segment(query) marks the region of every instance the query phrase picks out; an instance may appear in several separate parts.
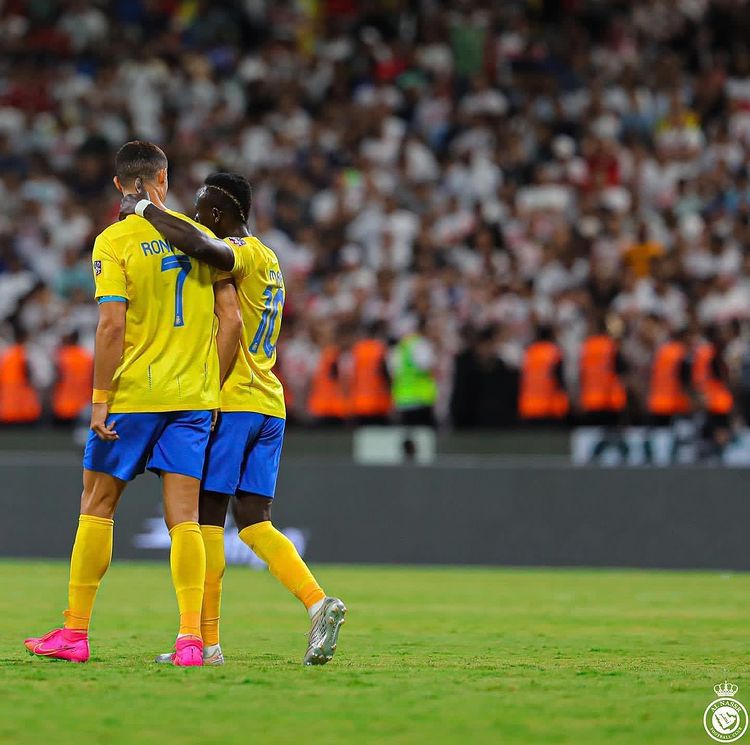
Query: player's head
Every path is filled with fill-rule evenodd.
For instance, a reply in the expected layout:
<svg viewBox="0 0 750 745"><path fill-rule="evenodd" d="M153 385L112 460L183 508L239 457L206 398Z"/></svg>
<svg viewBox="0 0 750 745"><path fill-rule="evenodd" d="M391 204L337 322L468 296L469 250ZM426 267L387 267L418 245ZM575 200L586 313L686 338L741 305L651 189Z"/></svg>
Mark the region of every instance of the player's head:
<svg viewBox="0 0 750 745"><path fill-rule="evenodd" d="M251 187L246 177L233 173L216 173L207 177L197 196L196 203L196 220L213 231L220 238L241 234L240 229L246 226L251 205Z"/></svg>
<svg viewBox="0 0 750 745"><path fill-rule="evenodd" d="M135 179L140 177L149 194L157 194L161 201L165 199L168 187L167 171L168 163L165 153L156 145L148 142L136 140L124 144L117 153L115 160L115 173L114 182L117 189L123 194L135 192Z"/></svg>

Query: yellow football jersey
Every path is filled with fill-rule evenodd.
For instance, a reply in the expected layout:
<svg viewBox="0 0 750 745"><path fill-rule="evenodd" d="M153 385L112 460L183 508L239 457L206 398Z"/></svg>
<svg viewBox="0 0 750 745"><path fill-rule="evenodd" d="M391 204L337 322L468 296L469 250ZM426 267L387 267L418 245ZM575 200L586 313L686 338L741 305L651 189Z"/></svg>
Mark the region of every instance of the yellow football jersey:
<svg viewBox="0 0 750 745"><path fill-rule="evenodd" d="M283 386L272 370L276 360L276 345L280 332L285 293L283 279L276 254L254 236L228 238L224 241L231 247L235 255L235 265L231 273L236 286L243 322L243 330L238 355L221 389L221 410L231 412L254 412L282 418L286 417Z"/></svg>
<svg viewBox="0 0 750 745"><path fill-rule="evenodd" d="M123 359L114 376L110 407L112 413L202 410L217 408L219 404L219 369L215 338L218 324L214 312L213 285L217 278L216 270L177 251L146 219L132 215L105 229L96 239L92 256L97 301L124 299L127 303ZM181 214L169 212L212 235L209 230Z"/></svg>

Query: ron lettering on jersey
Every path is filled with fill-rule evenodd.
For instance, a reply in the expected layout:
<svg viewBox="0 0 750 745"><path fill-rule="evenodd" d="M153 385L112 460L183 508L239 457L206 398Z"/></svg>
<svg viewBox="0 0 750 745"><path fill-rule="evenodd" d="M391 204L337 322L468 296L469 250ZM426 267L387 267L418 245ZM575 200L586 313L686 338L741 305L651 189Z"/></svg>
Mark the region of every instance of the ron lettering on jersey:
<svg viewBox="0 0 750 745"><path fill-rule="evenodd" d="M174 248L169 241L160 239L159 240L147 241L140 244L144 254L144 256L153 255L158 255L164 253L174 253Z"/></svg>

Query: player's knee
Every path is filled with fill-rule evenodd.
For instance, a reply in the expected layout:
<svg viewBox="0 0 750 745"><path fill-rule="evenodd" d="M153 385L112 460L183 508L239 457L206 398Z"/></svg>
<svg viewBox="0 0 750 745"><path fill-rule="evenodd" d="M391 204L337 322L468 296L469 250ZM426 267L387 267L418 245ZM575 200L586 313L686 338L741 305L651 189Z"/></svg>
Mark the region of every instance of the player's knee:
<svg viewBox="0 0 750 745"><path fill-rule="evenodd" d="M167 528L171 531L175 526L185 522L198 523L198 511L197 506L193 507L186 505L170 505L168 508L165 504L165 513L164 518Z"/></svg>
<svg viewBox="0 0 750 745"><path fill-rule="evenodd" d="M223 527L225 523L229 500L229 495L208 491L202 491L200 495L199 506L199 521L201 525L209 525Z"/></svg>
<svg viewBox="0 0 750 745"><path fill-rule="evenodd" d="M120 494L118 490L107 485L97 483L84 488L81 498L81 514L113 519Z"/></svg>
<svg viewBox="0 0 750 745"><path fill-rule="evenodd" d="M163 499L165 523L170 531L175 525L185 522L197 522L199 515L198 505L199 501L199 490L200 484L199 480L192 477L171 473L163 473L162 480Z"/></svg>
<svg viewBox="0 0 750 745"><path fill-rule="evenodd" d="M83 489L81 497L81 514L110 519L114 517L116 508L127 482L107 474L84 469L83 478Z"/></svg>
<svg viewBox="0 0 750 745"><path fill-rule="evenodd" d="M186 522L198 522L198 505L186 499L164 499L164 518L166 526L170 530L177 525Z"/></svg>
<svg viewBox="0 0 750 745"><path fill-rule="evenodd" d="M232 508L233 514L238 530L242 530L247 527L262 522L271 521L271 510L272 500L263 496L243 492L239 492L232 500Z"/></svg>

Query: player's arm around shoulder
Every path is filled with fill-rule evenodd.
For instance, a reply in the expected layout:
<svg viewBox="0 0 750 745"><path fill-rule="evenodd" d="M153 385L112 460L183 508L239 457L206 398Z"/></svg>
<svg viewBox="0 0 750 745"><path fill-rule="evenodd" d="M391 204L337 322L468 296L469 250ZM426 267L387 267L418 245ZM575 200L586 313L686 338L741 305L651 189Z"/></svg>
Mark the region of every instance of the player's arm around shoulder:
<svg viewBox="0 0 750 745"><path fill-rule="evenodd" d="M243 327L242 315L234 282L229 277L218 281L214 284L215 312L219 322L219 327L216 339L220 370L220 380L222 385L236 358Z"/></svg>
<svg viewBox="0 0 750 745"><path fill-rule="evenodd" d="M120 218L135 214L144 218L176 247L185 254L216 268L229 272L234 268L235 254L225 242L215 237L208 231L200 229L189 220L173 215L150 202L148 194L140 183L140 179L136 179L136 194L125 195L122 200L120 210Z"/></svg>

